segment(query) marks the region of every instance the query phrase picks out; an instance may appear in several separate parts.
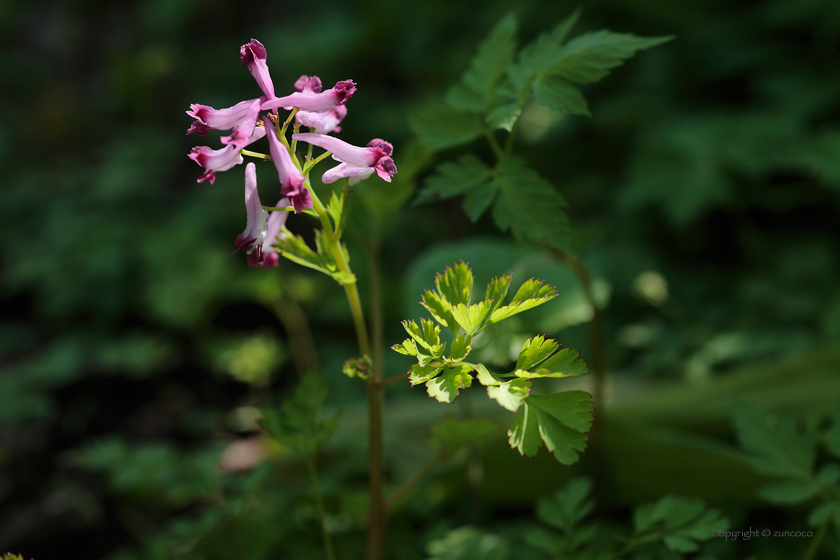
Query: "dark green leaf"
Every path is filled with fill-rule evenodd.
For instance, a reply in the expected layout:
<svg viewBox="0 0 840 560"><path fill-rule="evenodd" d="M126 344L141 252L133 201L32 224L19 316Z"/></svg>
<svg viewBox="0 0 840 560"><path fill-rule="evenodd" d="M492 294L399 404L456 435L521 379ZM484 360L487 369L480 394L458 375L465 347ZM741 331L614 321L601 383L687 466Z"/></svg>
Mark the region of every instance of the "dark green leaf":
<svg viewBox="0 0 840 560"><path fill-rule="evenodd" d="M537 407L533 407L538 420L540 436L545 443L548 450L553 453L558 462L566 465L570 465L578 461L580 452L584 450L586 446L587 436L565 425L549 414Z"/></svg>
<svg viewBox="0 0 840 560"><path fill-rule="evenodd" d="M498 106L489 111L485 119L486 123L493 129L502 129L511 132L522 111L521 104L514 102L509 102Z"/></svg>
<svg viewBox="0 0 840 560"><path fill-rule="evenodd" d="M697 543L711 539L713 535L725 530L729 524L727 519L714 509L710 509L701 501L672 496L665 496L654 504L649 504L638 507L634 517L635 527L634 538L648 542L661 539L668 548L676 552L690 552L698 549Z"/></svg>
<svg viewBox="0 0 840 560"><path fill-rule="evenodd" d="M442 104L437 104L426 108L419 111L409 118L409 124L421 143L433 151L454 147L471 141L484 133L484 124L479 116L474 114L455 110Z"/></svg>
<svg viewBox="0 0 840 560"><path fill-rule="evenodd" d="M603 30L578 36L563 46L553 63L544 73L549 74L556 74L579 84L585 84L597 81L608 75L610 70L622 64L624 60L631 57L639 50L644 50L671 40L673 37L642 38L629 34L619 34Z"/></svg>
<svg viewBox="0 0 840 560"><path fill-rule="evenodd" d="M529 400L556 418L564 424L580 432L588 432L592 424L592 412L595 408L591 395L583 391L567 391L558 393L542 395L532 395Z"/></svg>
<svg viewBox="0 0 840 560"><path fill-rule="evenodd" d="M493 172L482 161L472 154L467 154L454 161L448 161L441 164L436 168L434 174L429 177L414 203L418 204L437 199L444 199L459 195L477 188L490 180Z"/></svg>
<svg viewBox="0 0 840 560"><path fill-rule="evenodd" d="M758 490L758 495L762 498L772 503L788 505L792 505L808 501L819 493L820 488L816 483L797 480L787 480L764 486Z"/></svg>
<svg viewBox="0 0 840 560"><path fill-rule="evenodd" d="M560 76L552 75L536 80L534 87L534 95L537 102L553 110L581 116L591 116L587 103L581 92L576 86Z"/></svg>
<svg viewBox="0 0 840 560"><path fill-rule="evenodd" d="M594 500L589 499L591 492L591 482L585 478L577 478L568 482L566 486L558 490L552 498L546 498L539 500L537 508L537 516L544 522L565 532L570 532L591 512L595 504Z"/></svg>
<svg viewBox="0 0 840 560"><path fill-rule="evenodd" d="M511 230L517 240L528 240L549 245L570 252L569 241L570 230L568 217L565 212L566 202L553 186L543 179L519 158L508 156L501 158L493 184L500 191L493 208L493 216L497 226L504 231Z"/></svg>
<svg viewBox="0 0 840 560"><path fill-rule="evenodd" d="M740 402L733 406L734 423L743 447L753 454L749 459L750 466L760 474L772 476L789 476L793 478L810 477L816 456L816 441L811 434L798 432L794 420L774 414L766 413L747 403Z"/></svg>
<svg viewBox="0 0 840 560"><path fill-rule="evenodd" d="M509 545L499 536L481 531L472 527L467 526L449 532L443 538L432 541L428 544L427 549L429 556L428 560L507 560Z"/></svg>
<svg viewBox="0 0 840 560"><path fill-rule="evenodd" d="M461 207L470 220L474 223L483 215L494 201L498 191L493 183L488 183L470 191L464 199Z"/></svg>

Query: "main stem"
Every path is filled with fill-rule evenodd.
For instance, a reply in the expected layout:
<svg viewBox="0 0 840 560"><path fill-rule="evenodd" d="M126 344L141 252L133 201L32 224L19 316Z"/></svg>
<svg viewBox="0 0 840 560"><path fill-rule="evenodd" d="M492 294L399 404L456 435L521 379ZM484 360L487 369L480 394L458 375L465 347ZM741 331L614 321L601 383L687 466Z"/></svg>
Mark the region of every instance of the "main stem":
<svg viewBox="0 0 840 560"><path fill-rule="evenodd" d="M369 455L370 469L367 547L366 560L379 560L383 559L386 522L386 512L383 488L384 484L384 476L382 430L382 400L381 367L375 367L373 375L369 378L367 387L369 426ZM343 284L354 321L360 352L364 355L371 356L371 347L356 282ZM330 249L339 268L348 274L352 273L326 211L316 194L312 189L313 206L318 214L327 237Z"/></svg>

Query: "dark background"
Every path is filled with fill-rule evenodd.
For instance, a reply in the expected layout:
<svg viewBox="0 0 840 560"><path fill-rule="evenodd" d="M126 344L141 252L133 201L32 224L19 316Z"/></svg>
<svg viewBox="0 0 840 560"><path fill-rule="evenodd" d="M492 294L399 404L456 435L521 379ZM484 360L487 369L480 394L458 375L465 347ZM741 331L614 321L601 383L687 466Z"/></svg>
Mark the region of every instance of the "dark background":
<svg viewBox="0 0 840 560"><path fill-rule="evenodd" d="M278 402L290 394L300 370L318 362L332 388L328 405L344 413L344 423L319 462L334 531L345 559L361 555L365 472L363 390L340 374L340 364L354 353L355 337L341 288L286 261L273 271L249 270L231 242L244 226L241 167L219 175L215 185L195 183L201 170L185 156L193 145L217 142L186 135L189 103L226 107L259 92L238 58L238 47L253 37L263 42L278 95L303 74L319 75L327 85L351 77L358 85L341 138L360 145L377 136L393 142L399 174L393 186L373 178L359 187L348 243L367 304L367 245L376 231L381 237L386 344L402 341L400 319L420 316L419 292L444 265L467 259L481 280L506 272L541 276L556 284L561 298L510 327L516 337L544 333L590 354L589 309L572 274L531 246L514 244L486 217L471 225L455 200L423 206L406 205L379 226L373 225L390 194L403 201L446 154L427 154L414 143L407 117L456 81L488 30L512 8L520 18L520 44L529 41L577 8L577 2L321 2L254 3L182 0L136 2L7 0L0 5L0 453L0 549L21 552L28 558L220 558L317 557L319 542L304 471L276 447L259 468L235 475L218 467L221 452L254 432L250 405ZM601 515L620 524L633 506L671 492L700 497L727 513L734 525L802 528L807 511L773 509L754 495L760 481L736 455L729 417L733 395L813 423L840 400L840 262L838 258L840 179L840 7L836 0L776 0L765 2L623 0L585 3L577 33L604 28L646 36L675 35L676 40L639 54L600 83L584 89L594 118L563 117L533 105L526 109L517 150L569 200L577 252L592 273L603 305L608 379L601 436L575 473L594 476ZM452 526L529 516L535 499L555 489L570 473L546 454L523 460L500 438L480 456L442 469L397 515L392 527L392 558L421 558L424 542ZM445 413L468 415L484 406L480 387L449 408L429 400L420 388L398 387L388 397L389 480L399 482L427 457L428 425ZM387 351L388 374L403 372L411 362ZM294 231L310 232L316 221L304 216L288 220ZM265 204L273 178L269 169L259 176ZM312 331L315 351L289 338ZM511 418L488 408L505 426Z"/></svg>

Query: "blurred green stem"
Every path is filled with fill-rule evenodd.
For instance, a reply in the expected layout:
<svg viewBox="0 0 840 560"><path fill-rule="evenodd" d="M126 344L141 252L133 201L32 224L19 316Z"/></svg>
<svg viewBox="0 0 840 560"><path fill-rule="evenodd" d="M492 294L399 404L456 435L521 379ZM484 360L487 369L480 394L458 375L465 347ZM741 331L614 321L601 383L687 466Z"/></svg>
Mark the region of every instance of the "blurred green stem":
<svg viewBox="0 0 840 560"><path fill-rule="evenodd" d="M271 302L271 308L285 330L293 360L298 374L303 375L309 371L320 369L316 349L307 317L305 313L293 295L289 294L285 288L281 297Z"/></svg>
<svg viewBox="0 0 840 560"><path fill-rule="evenodd" d="M820 526L816 535L810 543L803 557L803 560L812 560L815 556L828 530L830 523L830 517L827 517Z"/></svg>
<svg viewBox="0 0 840 560"><path fill-rule="evenodd" d="M324 544L327 560L336 560L333 546L330 535L326 527L326 517L315 465L314 457L308 456L306 460L307 467L309 474L319 519L319 523Z"/></svg>

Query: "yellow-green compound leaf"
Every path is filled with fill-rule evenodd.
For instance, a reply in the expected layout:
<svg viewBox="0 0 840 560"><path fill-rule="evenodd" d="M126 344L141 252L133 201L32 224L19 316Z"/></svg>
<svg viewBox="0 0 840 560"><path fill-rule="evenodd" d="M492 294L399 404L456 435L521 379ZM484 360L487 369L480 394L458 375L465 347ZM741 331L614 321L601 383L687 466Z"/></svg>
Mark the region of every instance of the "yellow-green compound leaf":
<svg viewBox="0 0 840 560"><path fill-rule="evenodd" d="M437 274L435 280L436 286L440 295L453 306L460 303L465 305L469 304L473 283L473 275L468 265L462 261L446 268L442 274Z"/></svg>
<svg viewBox="0 0 840 560"><path fill-rule="evenodd" d="M482 385L487 386L492 386L500 384L503 380L503 379L490 372L483 364L480 363L476 365L477 378Z"/></svg>
<svg viewBox="0 0 840 560"><path fill-rule="evenodd" d="M452 361L458 361L462 360L470 353L472 340L471 336L467 333L462 333L457 335L451 344L450 349L450 355L449 359Z"/></svg>
<svg viewBox="0 0 840 560"><path fill-rule="evenodd" d="M585 434L591 427L593 405L590 395L582 391L569 391L569 392L546 395L531 395L523 400L523 406L508 433L510 445L529 457L533 456L544 442L558 461L567 465L577 462L580 452L585 449L587 438Z"/></svg>
<svg viewBox="0 0 840 560"><path fill-rule="evenodd" d="M489 386L487 390L489 397L497 401L503 407L510 411L515 412L520 406L523 400L529 395L531 387L531 382L525 379L514 379L510 381L501 383L496 386Z"/></svg>
<svg viewBox="0 0 840 560"><path fill-rule="evenodd" d="M553 355L535 367L527 368L531 371L517 369L516 374L519 377L531 378L544 377L562 378L567 377L573 377L583 375L590 373L589 366L580 356L580 352L574 348L564 348Z"/></svg>
<svg viewBox="0 0 840 560"><path fill-rule="evenodd" d="M343 232L344 225L345 199L345 194L343 190L339 197L334 190L326 208L327 212L333 220L336 236L340 239Z"/></svg>
<svg viewBox="0 0 840 560"><path fill-rule="evenodd" d="M453 306L451 312L458 324L469 334L473 334L483 322L489 311L493 302L489 300L487 300L468 306L462 303Z"/></svg>
<svg viewBox="0 0 840 560"><path fill-rule="evenodd" d="M556 289L552 286L540 280L532 278L523 284L518 290L510 304L498 308L492 312L489 322L492 323L498 322L514 315L543 304L556 297L557 293Z"/></svg>
<svg viewBox="0 0 840 560"><path fill-rule="evenodd" d="M512 279L512 274L507 274L502 276L494 278L487 285L485 296L485 300L490 300L494 301L491 311L495 311L504 301L509 289Z"/></svg>
<svg viewBox="0 0 840 560"><path fill-rule="evenodd" d="M418 364L415 364L411 366L409 373L409 379L412 386L426 382L438 375L443 368L440 366L434 366L430 365L422 366Z"/></svg>
<svg viewBox="0 0 840 560"><path fill-rule="evenodd" d="M543 361L559 348L559 344L553 339L546 339L542 336L536 336L536 337L526 340L519 355L516 366L516 372L518 376L520 371L526 372L536 365Z"/></svg>
<svg viewBox="0 0 840 560"><path fill-rule="evenodd" d="M441 344L439 337L440 329L432 320L421 319L421 323L422 327L412 320L407 320L402 322L405 329L414 340L423 347L430 351L432 355L441 356L446 343Z"/></svg>
<svg viewBox="0 0 840 560"><path fill-rule="evenodd" d="M275 246L282 256L300 265L331 275L331 272L321 256L314 252L305 242L301 236L297 235L288 235L283 238L278 238L277 242Z"/></svg>
<svg viewBox="0 0 840 560"><path fill-rule="evenodd" d="M479 418L460 420L450 417L442 420L432 427L432 446L441 451L453 453L464 447L483 442L492 437L502 433L502 429L495 423L487 419Z"/></svg>
<svg viewBox="0 0 840 560"><path fill-rule="evenodd" d="M467 366L459 366L454 368L450 367L445 368L442 374L429 380L426 384L429 396L434 398L440 402L449 403L453 401L458 394L460 389L469 387L472 383L472 376L468 373L472 370Z"/></svg>
<svg viewBox="0 0 840 560"><path fill-rule="evenodd" d="M409 338L401 343L392 346L392 350L405 355L414 356L418 356L418 350L413 338Z"/></svg>
<svg viewBox="0 0 840 560"><path fill-rule="evenodd" d="M451 312L452 305L447 301L441 298L438 293L430 290L426 290L423 295L421 303L430 313L436 321L454 333L458 333L459 327Z"/></svg>

